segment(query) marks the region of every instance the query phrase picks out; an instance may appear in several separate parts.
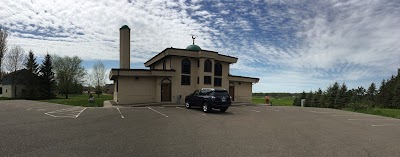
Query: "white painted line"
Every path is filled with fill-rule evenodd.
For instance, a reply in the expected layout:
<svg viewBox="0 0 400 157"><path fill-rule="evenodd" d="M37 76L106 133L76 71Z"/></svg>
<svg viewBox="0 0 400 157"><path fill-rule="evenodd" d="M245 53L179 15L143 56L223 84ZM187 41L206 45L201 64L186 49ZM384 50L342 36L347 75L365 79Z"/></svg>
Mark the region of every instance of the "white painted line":
<svg viewBox="0 0 400 157"><path fill-rule="evenodd" d="M175 108L182 109L181 107L177 107Z"/></svg>
<svg viewBox="0 0 400 157"><path fill-rule="evenodd" d="M347 119L350 120L354 121L357 120L373 120L371 121L376 120L399 120L397 119Z"/></svg>
<svg viewBox="0 0 400 157"><path fill-rule="evenodd" d="M124 117L121 112L119 108L116 109L118 110L120 114L122 119L124 119Z"/></svg>
<svg viewBox="0 0 400 157"><path fill-rule="evenodd" d="M46 111L46 109L37 109L37 111Z"/></svg>
<svg viewBox="0 0 400 157"><path fill-rule="evenodd" d="M249 111L259 112L261 111L255 110L251 110Z"/></svg>
<svg viewBox="0 0 400 157"><path fill-rule="evenodd" d="M207 115L203 113L203 114L200 115L206 116Z"/></svg>
<svg viewBox="0 0 400 157"><path fill-rule="evenodd" d="M236 115L238 113L233 112L232 113Z"/></svg>
<svg viewBox="0 0 400 157"><path fill-rule="evenodd" d="M162 115L166 117L168 117L168 116L156 110L151 108L152 107L148 107L148 109L153 110L153 111Z"/></svg>
<svg viewBox="0 0 400 157"><path fill-rule="evenodd" d="M369 115L331 115L334 116L371 116Z"/></svg>
<svg viewBox="0 0 400 157"><path fill-rule="evenodd" d="M28 108L27 110L32 110L32 108Z"/></svg>
<svg viewBox="0 0 400 157"><path fill-rule="evenodd" d="M370 125L374 127L381 126L393 126L400 125L400 124L382 124L378 125Z"/></svg>
<svg viewBox="0 0 400 157"><path fill-rule="evenodd" d="M86 110L86 106L78 115L77 114L75 118L78 118L81 113Z"/></svg>
<svg viewBox="0 0 400 157"><path fill-rule="evenodd" d="M330 112L320 111L310 111L308 112L319 113L332 113L334 112Z"/></svg>

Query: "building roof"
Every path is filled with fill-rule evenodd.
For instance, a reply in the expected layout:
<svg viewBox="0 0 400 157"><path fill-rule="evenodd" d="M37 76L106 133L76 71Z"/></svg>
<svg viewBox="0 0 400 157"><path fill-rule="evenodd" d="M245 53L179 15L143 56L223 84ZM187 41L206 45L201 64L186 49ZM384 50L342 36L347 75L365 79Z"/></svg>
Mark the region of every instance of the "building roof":
<svg viewBox="0 0 400 157"><path fill-rule="evenodd" d="M2 79L2 84L5 85L12 85L13 83L13 79L15 79L15 83L19 85L21 85L25 83L24 80L24 78L28 77L29 72L28 71L27 69L22 69L5 75L4 75Z"/></svg>
<svg viewBox="0 0 400 157"><path fill-rule="evenodd" d="M175 72L175 70L169 70L151 69L111 69L109 76L109 80L113 80L119 77L120 76L133 76L137 77L142 76L146 77L157 76L173 76Z"/></svg>
<svg viewBox="0 0 400 157"><path fill-rule="evenodd" d="M120 29L120 30L123 29L130 29L127 25L123 25Z"/></svg>
<svg viewBox="0 0 400 157"><path fill-rule="evenodd" d="M258 83L259 82L259 78L247 77L243 76L231 75L229 73L229 80L231 81L246 82Z"/></svg>
<svg viewBox="0 0 400 157"><path fill-rule="evenodd" d="M197 51L195 52L191 50L174 48L170 47L172 48L167 48L144 63L146 67L149 67L158 61L168 56L179 56L197 58L210 58L224 62L231 63L236 63L238 59L238 58L226 55L219 54L218 52L211 51L207 50L203 50Z"/></svg>
<svg viewBox="0 0 400 157"><path fill-rule="evenodd" d="M186 49L186 50L193 51L200 51L201 49L198 45L192 44L193 45L189 45Z"/></svg>

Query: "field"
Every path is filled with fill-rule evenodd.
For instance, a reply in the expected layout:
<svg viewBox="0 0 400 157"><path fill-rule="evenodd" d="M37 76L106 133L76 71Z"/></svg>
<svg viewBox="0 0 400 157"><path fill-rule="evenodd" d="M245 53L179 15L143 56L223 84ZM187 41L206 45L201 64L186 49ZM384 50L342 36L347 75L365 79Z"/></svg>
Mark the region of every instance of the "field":
<svg viewBox="0 0 400 157"><path fill-rule="evenodd" d="M112 100L113 96L111 95L100 95L100 97L97 97L97 95L93 95L95 99L95 102L92 103L88 102L88 100L89 96L86 94L80 94L82 95L76 94L71 94L70 96L69 94L69 99L65 99L65 96L58 95L57 98L53 99L45 100L39 100L39 101L55 103L60 104L75 106L95 107L102 107L105 100Z"/></svg>
<svg viewBox="0 0 400 157"><path fill-rule="evenodd" d="M292 106L293 102L295 98L293 97L270 97L271 100L270 100L275 107L275 105L278 106ZM263 97L253 97L252 99L252 103L255 104L265 104L265 98Z"/></svg>
<svg viewBox="0 0 400 157"><path fill-rule="evenodd" d="M363 113L367 114L378 115L388 117L396 118L400 119L400 109L388 109L376 108L372 108L370 109L355 110L351 109L346 109L344 110L355 112Z"/></svg>

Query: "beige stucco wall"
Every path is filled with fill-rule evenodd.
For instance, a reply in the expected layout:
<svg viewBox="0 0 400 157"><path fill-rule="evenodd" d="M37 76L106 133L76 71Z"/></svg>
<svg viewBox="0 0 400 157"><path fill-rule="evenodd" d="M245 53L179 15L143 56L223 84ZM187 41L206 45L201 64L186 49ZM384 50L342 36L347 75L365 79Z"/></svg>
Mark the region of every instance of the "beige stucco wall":
<svg viewBox="0 0 400 157"><path fill-rule="evenodd" d="M10 85L2 85L2 96L5 97L11 98L15 98L14 93L12 89L12 86ZM17 88L17 98L23 97L22 96L22 92L25 88L25 86L23 85L18 85L16 86Z"/></svg>
<svg viewBox="0 0 400 157"><path fill-rule="evenodd" d="M234 96L235 102L251 102L252 100L252 83L250 82L232 82L235 86L235 94Z"/></svg>
<svg viewBox="0 0 400 157"><path fill-rule="evenodd" d="M116 82L115 87L116 90L118 87L118 92L114 92L114 101L115 101L119 104L126 104L143 103L156 102L156 78L154 77L125 77L123 76L118 78L118 82Z"/></svg>

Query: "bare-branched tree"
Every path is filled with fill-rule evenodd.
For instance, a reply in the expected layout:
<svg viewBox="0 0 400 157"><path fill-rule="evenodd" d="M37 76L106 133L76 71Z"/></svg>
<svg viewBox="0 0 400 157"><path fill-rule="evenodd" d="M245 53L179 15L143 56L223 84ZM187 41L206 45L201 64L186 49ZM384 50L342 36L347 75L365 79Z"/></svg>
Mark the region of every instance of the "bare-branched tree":
<svg viewBox="0 0 400 157"><path fill-rule="evenodd" d="M0 78L2 78L2 74L3 64L4 56L6 55L7 51L7 40L8 34L7 30L5 30L1 25L0 28Z"/></svg>
<svg viewBox="0 0 400 157"><path fill-rule="evenodd" d="M92 72L91 75L92 84L95 88L95 91L99 98L102 92L102 88L105 84L105 68L104 64L100 61L97 61L93 66Z"/></svg>
<svg viewBox="0 0 400 157"><path fill-rule="evenodd" d="M12 88L14 92L14 95L16 98L17 94L17 84L19 79L22 79L19 77L24 77L16 72L24 67L24 65L26 57L25 53L22 47L16 45L11 48L10 52L7 53L5 63L5 69L11 73L11 80Z"/></svg>

